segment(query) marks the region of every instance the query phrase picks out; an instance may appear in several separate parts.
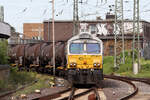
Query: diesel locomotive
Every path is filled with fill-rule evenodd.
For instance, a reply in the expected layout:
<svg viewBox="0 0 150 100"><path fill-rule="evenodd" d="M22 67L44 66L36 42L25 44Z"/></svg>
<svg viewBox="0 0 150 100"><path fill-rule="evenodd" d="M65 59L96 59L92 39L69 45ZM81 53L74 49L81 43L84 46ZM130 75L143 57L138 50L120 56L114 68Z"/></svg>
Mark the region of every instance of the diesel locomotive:
<svg viewBox="0 0 150 100"><path fill-rule="evenodd" d="M77 35L68 40L66 49L67 51L67 52L66 56L67 62L68 80L73 84L96 84L100 83L103 79L103 43L99 38L94 36L89 33L84 32Z"/></svg>

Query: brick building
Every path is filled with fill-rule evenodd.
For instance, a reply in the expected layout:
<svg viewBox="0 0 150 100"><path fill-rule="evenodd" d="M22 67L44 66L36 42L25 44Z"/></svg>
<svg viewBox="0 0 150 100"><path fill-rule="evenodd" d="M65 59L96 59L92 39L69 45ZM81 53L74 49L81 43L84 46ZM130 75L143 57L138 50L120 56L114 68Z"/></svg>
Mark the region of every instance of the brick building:
<svg viewBox="0 0 150 100"><path fill-rule="evenodd" d="M98 20L84 21L80 21L80 31L82 31L86 28L89 31L94 35L98 36L104 43L104 55L113 55L114 53L114 20L112 19L109 19L105 20ZM73 26L73 22L71 21L64 21L66 20L61 21L57 20L59 21L55 21L55 40L58 41L67 41L71 36L72 38ZM140 21L140 38L141 48L143 48L149 43L150 39L150 23L145 21ZM125 20L124 26L125 34L125 49L128 50L132 48L133 33L133 21L131 20ZM52 41L52 22L50 21L44 21L44 40L47 41ZM123 44L119 43L120 46ZM119 31L118 34L119 36ZM120 38L121 40L121 35ZM119 51L121 51L120 49Z"/></svg>
<svg viewBox="0 0 150 100"><path fill-rule="evenodd" d="M55 21L55 33L56 39L55 37L56 41L65 41L70 38L72 37L73 24L72 21ZM52 23L47 21L44 21L44 40L47 41L52 41Z"/></svg>
<svg viewBox="0 0 150 100"><path fill-rule="evenodd" d="M30 39L43 40L43 24L41 23L24 23L23 26L23 34L24 32L23 38L26 39Z"/></svg>

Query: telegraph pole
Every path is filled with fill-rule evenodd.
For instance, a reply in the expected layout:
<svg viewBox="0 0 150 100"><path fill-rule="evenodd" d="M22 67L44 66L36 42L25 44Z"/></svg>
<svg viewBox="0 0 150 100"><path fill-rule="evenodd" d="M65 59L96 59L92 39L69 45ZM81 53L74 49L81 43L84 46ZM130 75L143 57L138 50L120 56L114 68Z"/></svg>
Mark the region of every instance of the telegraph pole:
<svg viewBox="0 0 150 100"><path fill-rule="evenodd" d="M79 32L79 23L78 10L78 0L74 0L73 13L73 36L77 35Z"/></svg>
<svg viewBox="0 0 150 100"><path fill-rule="evenodd" d="M55 82L55 32L54 27L55 29L54 24L54 0L52 0L52 26L53 40L53 70L54 80Z"/></svg>
<svg viewBox="0 0 150 100"><path fill-rule="evenodd" d="M115 0L115 32L114 30L115 35L115 39L114 52L114 67L115 69L119 67L119 64L122 62L119 60L122 60L123 65L125 62L125 57L124 50L125 52L124 39L124 22L123 7L123 0ZM119 56L119 53L121 49L122 51L123 57ZM120 32L122 36L121 38L120 36ZM122 46L119 45L122 44Z"/></svg>
<svg viewBox="0 0 150 100"><path fill-rule="evenodd" d="M50 31L49 33L50 29L49 31L50 24L49 26L50 23L50 20L48 20L48 43L50 40Z"/></svg>
<svg viewBox="0 0 150 100"><path fill-rule="evenodd" d="M140 69L140 36L139 23L139 0L134 0L134 5L133 12L134 10L133 15L133 42L132 53L133 51L132 60L133 66L134 68L135 58L135 53L136 47L135 49L136 44L135 43L135 39L139 39L138 40L137 44L138 43L137 49L138 53L138 69ZM138 38L135 37L138 36Z"/></svg>

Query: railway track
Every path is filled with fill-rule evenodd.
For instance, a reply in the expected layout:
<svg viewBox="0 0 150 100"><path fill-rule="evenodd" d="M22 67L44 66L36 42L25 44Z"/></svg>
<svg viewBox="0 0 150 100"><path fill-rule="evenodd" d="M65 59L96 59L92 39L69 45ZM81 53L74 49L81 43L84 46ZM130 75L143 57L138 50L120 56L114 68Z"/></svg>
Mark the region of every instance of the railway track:
<svg viewBox="0 0 150 100"><path fill-rule="evenodd" d="M135 84L130 81L132 80L129 80L129 79L117 76L108 75L104 75L105 78L113 79L125 82L129 84L133 87L134 91L130 94L119 99L122 100L126 100L133 97L134 96L138 93L138 89Z"/></svg>
<svg viewBox="0 0 150 100"><path fill-rule="evenodd" d="M96 87L88 89L80 89L76 88L72 87L74 88L68 88L63 91L60 92L55 94L45 96L37 97L39 98L31 99L32 100L47 100L51 99L56 100L76 100L74 99L78 100L78 98L80 98L86 95L88 97L93 90L94 97L95 99L93 100L101 100L100 97L100 95L98 91L96 90L100 89ZM121 81L125 82L129 84L133 87L134 91L130 94L121 98L120 100L125 100L131 98L137 94L138 92L138 88L130 81L136 81L145 83L150 85L150 79L146 78L138 78L124 77L120 76L108 75L104 75L104 78L112 79ZM7 95L6 93L5 97ZM10 96L10 93L9 94ZM55 98L54 96L55 95Z"/></svg>
<svg viewBox="0 0 150 100"><path fill-rule="evenodd" d="M70 90L70 91L64 94L60 94L62 95L58 98L52 99L55 100L74 100L74 99L85 95L91 91L93 90L91 89L78 89L74 87Z"/></svg>
<svg viewBox="0 0 150 100"><path fill-rule="evenodd" d="M87 100L89 95L93 92L95 94L93 96L94 100L101 100L100 97L99 93L98 92L98 88L93 87L95 88L83 89L81 89L73 87L71 91L65 94L62 94L62 96L58 98L52 100L81 100L82 97L83 100Z"/></svg>
<svg viewBox="0 0 150 100"><path fill-rule="evenodd" d="M65 81L65 79L61 77L62 78L58 77L54 77L58 79L58 81L56 82L60 83L62 84L60 85L65 84L64 86L68 86L68 88L64 89L59 92L53 94L45 95L40 92L40 94L39 92L37 96L36 94L37 94L36 92L34 96L34 93L33 96L30 98L29 96L28 98L26 94L25 98L23 97L22 99L21 95L16 98L15 100L51 100L52 98L56 98L57 97L61 94L66 93L66 92L71 90L69 83L68 83L66 79ZM10 96L11 98L11 95L17 92L18 91L20 91L27 87L32 85L37 82L37 80L33 82L22 87L15 90L9 91L8 92L1 95L0 96L0 100L2 99L2 100L4 99L2 98L9 97ZM51 75L49 74L44 74L49 76ZM3 100L8 100L9 99L5 99ZM12 99L14 100L14 98Z"/></svg>
<svg viewBox="0 0 150 100"><path fill-rule="evenodd" d="M31 100L72 100L76 98L84 95L90 92L91 91L93 90L89 89L80 89L74 88L70 88L64 91L59 92L59 93L46 96L41 97L34 99Z"/></svg>
<svg viewBox="0 0 150 100"><path fill-rule="evenodd" d="M31 83L25 85L21 87L14 90L9 91L0 95L0 100L4 97L5 97L17 92L18 91L20 91L27 87L28 87L38 82L37 81L36 79L35 81L34 81Z"/></svg>
<svg viewBox="0 0 150 100"><path fill-rule="evenodd" d="M57 100L88 100L90 95L92 95L91 97L93 98L90 100L104 100L102 99L101 99L100 95L101 95L98 91L99 88L97 87L86 89L84 89L72 87L73 88L69 88L66 90L56 94L54 94L58 96L52 99L52 95L48 97L49 96L44 97L40 97L36 99L32 99L35 100L50 100L48 99ZM136 81L134 80L138 81L145 82L148 84L149 80L148 82L148 79L135 78L131 78L116 76L108 75L104 75L105 78L117 80L125 82L129 84L133 87L133 92L128 95L121 98L118 100L126 100L133 97L134 96L138 93L138 88L130 81Z"/></svg>
<svg viewBox="0 0 150 100"><path fill-rule="evenodd" d="M104 76L107 77L113 77L126 80L130 81L135 84L138 88L138 92L134 95L135 94L132 95L131 93L131 97L133 97L128 100L149 100L150 96L149 97L149 92L146 91L150 91L147 89L149 89L150 83L150 78L136 78L130 77L118 76L110 75L112 76L109 75ZM146 85L142 85L142 86L138 84L144 84Z"/></svg>
<svg viewBox="0 0 150 100"><path fill-rule="evenodd" d="M150 85L150 78L138 78L128 77L118 76L114 76L117 77L129 80L134 81L142 82L147 84Z"/></svg>

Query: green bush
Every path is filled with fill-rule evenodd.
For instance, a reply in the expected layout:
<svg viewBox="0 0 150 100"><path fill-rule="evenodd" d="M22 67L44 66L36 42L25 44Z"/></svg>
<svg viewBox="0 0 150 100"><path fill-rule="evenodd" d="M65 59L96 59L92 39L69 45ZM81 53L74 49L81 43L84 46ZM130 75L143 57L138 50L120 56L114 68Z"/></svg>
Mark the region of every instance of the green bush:
<svg viewBox="0 0 150 100"><path fill-rule="evenodd" d="M26 71L22 72L18 72L18 69L16 68L11 68L10 73L10 79L8 79L12 82L11 83L15 85L15 84L19 84L24 85L24 84L32 82L34 79L35 81L35 73L29 72L24 72Z"/></svg>
<svg viewBox="0 0 150 100"><path fill-rule="evenodd" d="M119 73L127 72L128 71L132 71L132 63L130 63L126 62L125 64L121 64L119 68L116 72Z"/></svg>
<svg viewBox="0 0 150 100"><path fill-rule="evenodd" d="M125 53L125 60L129 59L127 58L132 58L133 54L132 50L125 50L124 55ZM138 56L138 54L137 50L134 50L135 55L134 53L134 56L136 60ZM123 57L123 53L122 54L121 52L120 57Z"/></svg>
<svg viewBox="0 0 150 100"><path fill-rule="evenodd" d="M104 56L103 66L104 74L118 73L119 74L125 76L140 77L150 77L150 60L145 60L142 58L140 59L141 69L137 75L134 75L133 72L132 57L132 52L130 49L129 51L125 51L125 64L120 63L122 64L120 64L118 69L116 70L114 70L114 57L112 56ZM135 61L137 61L137 51L135 51ZM120 54L121 57L124 55Z"/></svg>
<svg viewBox="0 0 150 100"><path fill-rule="evenodd" d="M103 67L104 73L105 74L110 74L115 72L120 73L128 71L132 71L132 56L131 51L125 51L125 64L122 64L122 62L117 70L114 69L114 56L105 56L103 62L104 63L103 65L104 69ZM122 55L123 54L119 55L122 56Z"/></svg>
<svg viewBox="0 0 150 100"><path fill-rule="evenodd" d="M10 71L10 76L8 80L1 80L0 83L0 92L6 92L4 91L15 89L23 85L33 82L36 78L35 75L36 77L36 73L28 72L18 72L18 69L16 68L11 68Z"/></svg>
<svg viewBox="0 0 150 100"><path fill-rule="evenodd" d="M141 69L145 71L150 71L150 60L144 60L143 58L140 60L141 64Z"/></svg>
<svg viewBox="0 0 150 100"><path fill-rule="evenodd" d="M8 44L6 40L2 40L4 41L0 40L0 64L8 64L8 60L9 58L7 54L7 48Z"/></svg>

